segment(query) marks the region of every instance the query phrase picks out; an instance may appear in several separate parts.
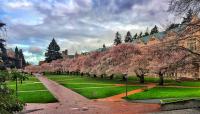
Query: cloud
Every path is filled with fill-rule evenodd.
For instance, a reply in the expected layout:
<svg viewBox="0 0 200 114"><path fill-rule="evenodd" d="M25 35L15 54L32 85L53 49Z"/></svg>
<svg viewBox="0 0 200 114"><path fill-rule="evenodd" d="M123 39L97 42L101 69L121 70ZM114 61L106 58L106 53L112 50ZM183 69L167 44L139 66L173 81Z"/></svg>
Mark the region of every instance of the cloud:
<svg viewBox="0 0 200 114"><path fill-rule="evenodd" d="M10 2L6 3L6 6L11 9L16 9L23 8L27 8L32 7L32 3L27 1L17 1L15 2Z"/></svg>
<svg viewBox="0 0 200 114"><path fill-rule="evenodd" d="M169 14L165 12L168 6L168 0L164 1L158 0L5 0L1 2L0 13L0 20L6 22L8 26L8 35L7 42L10 47L14 47L14 45L18 45L25 50L25 54L28 61L32 61L33 63L37 63L40 59L44 59L44 53L48 45L54 36L62 50L68 49L71 54L75 53L77 50L78 52L85 51L90 51L96 49L100 47L105 43L107 45L112 45L116 30L125 35L127 31L131 31L133 34L141 31L145 31L147 27L151 28L156 24L161 26L169 18ZM28 47L23 47L25 45Z"/></svg>
<svg viewBox="0 0 200 114"><path fill-rule="evenodd" d="M37 47L30 47L28 51L31 53L36 54L42 54L43 52L41 48Z"/></svg>

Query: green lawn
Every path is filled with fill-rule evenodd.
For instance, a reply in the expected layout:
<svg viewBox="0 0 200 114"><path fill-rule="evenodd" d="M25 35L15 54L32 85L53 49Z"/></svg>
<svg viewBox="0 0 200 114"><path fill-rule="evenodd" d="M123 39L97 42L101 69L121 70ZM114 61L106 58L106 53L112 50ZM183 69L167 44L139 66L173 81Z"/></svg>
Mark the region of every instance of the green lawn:
<svg viewBox="0 0 200 114"><path fill-rule="evenodd" d="M159 82L159 78L157 77L153 77L147 76L144 78L146 84L147 83L158 83ZM139 83L139 78L138 78L135 76L129 76L128 80L131 82L138 83ZM164 83L175 83L175 80L169 79L164 79Z"/></svg>
<svg viewBox="0 0 200 114"><path fill-rule="evenodd" d="M94 83L109 84L121 84L126 82L119 80L111 80L107 79L103 78L105 79L97 78L93 78L84 76L84 77L68 75L48 75L48 78L58 82L61 83L61 82L68 83Z"/></svg>
<svg viewBox="0 0 200 114"><path fill-rule="evenodd" d="M139 93L132 95L128 96L126 99L130 100L134 100L151 99L158 99L175 98L185 98L196 97L200 97L200 88L183 88L167 87L156 87L152 89L150 89L150 90Z"/></svg>
<svg viewBox="0 0 200 114"><path fill-rule="evenodd" d="M185 82L176 83L176 85L181 86L185 86L196 87L200 87L200 81L183 81Z"/></svg>
<svg viewBox="0 0 200 114"><path fill-rule="evenodd" d="M60 75L48 75L48 78L57 82L66 87L71 89L76 92L90 99L93 99L104 98L119 94L125 92L125 86L122 87L114 85L117 84L121 84L125 83L124 81L116 80L103 79L99 78L83 77L78 76ZM136 89L141 88L141 86L128 86L128 91L130 91Z"/></svg>
<svg viewBox="0 0 200 114"><path fill-rule="evenodd" d="M71 89L80 94L90 99L106 98L107 97L115 95L122 93L126 92L125 91L125 87L121 87L111 86L113 87L109 86L111 87L94 88L88 88L76 89L72 89L71 87ZM139 86L128 86L128 91L129 91L140 88Z"/></svg>
<svg viewBox="0 0 200 114"><path fill-rule="evenodd" d="M22 82L22 85L19 81L18 84L18 95L19 99L26 103L49 103L58 101L54 98L54 97L45 87L37 78L33 77L29 77L29 79L25 81ZM15 90L16 86L15 81L11 81L7 82L8 87Z"/></svg>

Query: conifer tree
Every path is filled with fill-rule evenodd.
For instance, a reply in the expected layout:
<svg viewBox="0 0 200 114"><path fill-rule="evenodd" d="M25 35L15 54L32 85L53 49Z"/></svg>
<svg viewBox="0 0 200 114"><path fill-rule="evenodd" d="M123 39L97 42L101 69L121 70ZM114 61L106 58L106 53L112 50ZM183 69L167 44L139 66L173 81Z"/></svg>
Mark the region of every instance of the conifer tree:
<svg viewBox="0 0 200 114"><path fill-rule="evenodd" d="M19 57L19 51L17 46L15 49L15 66L16 68L20 68Z"/></svg>
<svg viewBox="0 0 200 114"><path fill-rule="evenodd" d="M148 28L147 28L144 34L144 36L148 36L149 35Z"/></svg>
<svg viewBox="0 0 200 114"><path fill-rule="evenodd" d="M141 31L138 37L139 38L137 39L142 38L143 34Z"/></svg>
<svg viewBox="0 0 200 114"><path fill-rule="evenodd" d="M153 27L150 33L150 35L160 32L158 30L158 28L155 24L154 29Z"/></svg>
<svg viewBox="0 0 200 114"><path fill-rule="evenodd" d="M18 59L19 57L19 51L17 46L15 49L15 58Z"/></svg>
<svg viewBox="0 0 200 114"><path fill-rule="evenodd" d="M45 59L46 62L51 62L53 60L61 59L62 57L60 52L58 51L60 51L60 47L59 46L56 42L54 38L53 38L50 44L49 45L49 46L46 53L45 54L46 58Z"/></svg>
<svg viewBox="0 0 200 114"><path fill-rule="evenodd" d="M105 44L103 44L103 48L106 48Z"/></svg>
<svg viewBox="0 0 200 114"><path fill-rule="evenodd" d="M21 59L22 68L23 67L27 66L26 65L26 63L22 49L20 49L19 52L19 59Z"/></svg>
<svg viewBox="0 0 200 114"><path fill-rule="evenodd" d="M137 33L133 36L133 40L137 39L138 36Z"/></svg>
<svg viewBox="0 0 200 114"><path fill-rule="evenodd" d="M106 49L106 45L104 43L103 46L101 50L101 51L105 51Z"/></svg>
<svg viewBox="0 0 200 114"><path fill-rule="evenodd" d="M118 32L117 31L114 41L114 45L117 45L122 43L121 38L121 34Z"/></svg>
<svg viewBox="0 0 200 114"><path fill-rule="evenodd" d="M125 40L123 41L128 42L132 42L132 36L130 32L131 31L128 31L126 37L125 35Z"/></svg>

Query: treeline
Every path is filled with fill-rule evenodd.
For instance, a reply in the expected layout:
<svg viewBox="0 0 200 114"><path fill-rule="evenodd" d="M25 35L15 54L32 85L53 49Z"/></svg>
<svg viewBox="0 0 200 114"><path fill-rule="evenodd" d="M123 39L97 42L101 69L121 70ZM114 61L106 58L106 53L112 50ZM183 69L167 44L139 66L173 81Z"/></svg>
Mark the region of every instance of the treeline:
<svg viewBox="0 0 200 114"><path fill-rule="evenodd" d="M79 55L74 58L70 59L71 58L53 60L53 61L49 63L45 63L40 66L30 66L26 67L25 71L28 72L41 72L39 73L49 72L61 74L61 73L72 74L82 75L87 76L107 78L113 79L113 77L121 75L123 80L126 73L129 76L137 76L140 81L140 83L144 83L145 76L150 75L155 75L160 79L158 84L163 85L164 83L164 78L169 76L175 79L177 76L176 74L183 71L191 71L196 67L192 60L196 60L196 57L191 55L188 51L171 44L161 44L154 46L144 47L140 47L139 45L131 43L125 43L109 48L111 49L101 52L92 52L87 55Z"/></svg>
<svg viewBox="0 0 200 114"><path fill-rule="evenodd" d="M130 31L129 30L125 36L124 41L126 43L130 42L134 42L135 40L140 39L143 37L154 34L159 32L158 27L155 25L151 30L149 34L148 29L148 27L146 30L144 34L143 33L143 32L138 33L140 34L136 33L136 34L132 36ZM122 36L118 31L115 35L114 44L115 45L121 44L122 42Z"/></svg>

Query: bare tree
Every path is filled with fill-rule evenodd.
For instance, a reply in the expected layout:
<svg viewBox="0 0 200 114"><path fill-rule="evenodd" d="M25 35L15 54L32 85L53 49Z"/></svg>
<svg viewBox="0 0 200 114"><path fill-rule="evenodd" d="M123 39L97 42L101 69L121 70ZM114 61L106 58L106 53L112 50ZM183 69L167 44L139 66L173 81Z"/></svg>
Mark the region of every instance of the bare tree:
<svg viewBox="0 0 200 114"><path fill-rule="evenodd" d="M186 13L187 11L191 9L192 10L196 13L200 13L200 1L198 0L170 0L169 7L168 11L173 12L174 12L181 15Z"/></svg>

